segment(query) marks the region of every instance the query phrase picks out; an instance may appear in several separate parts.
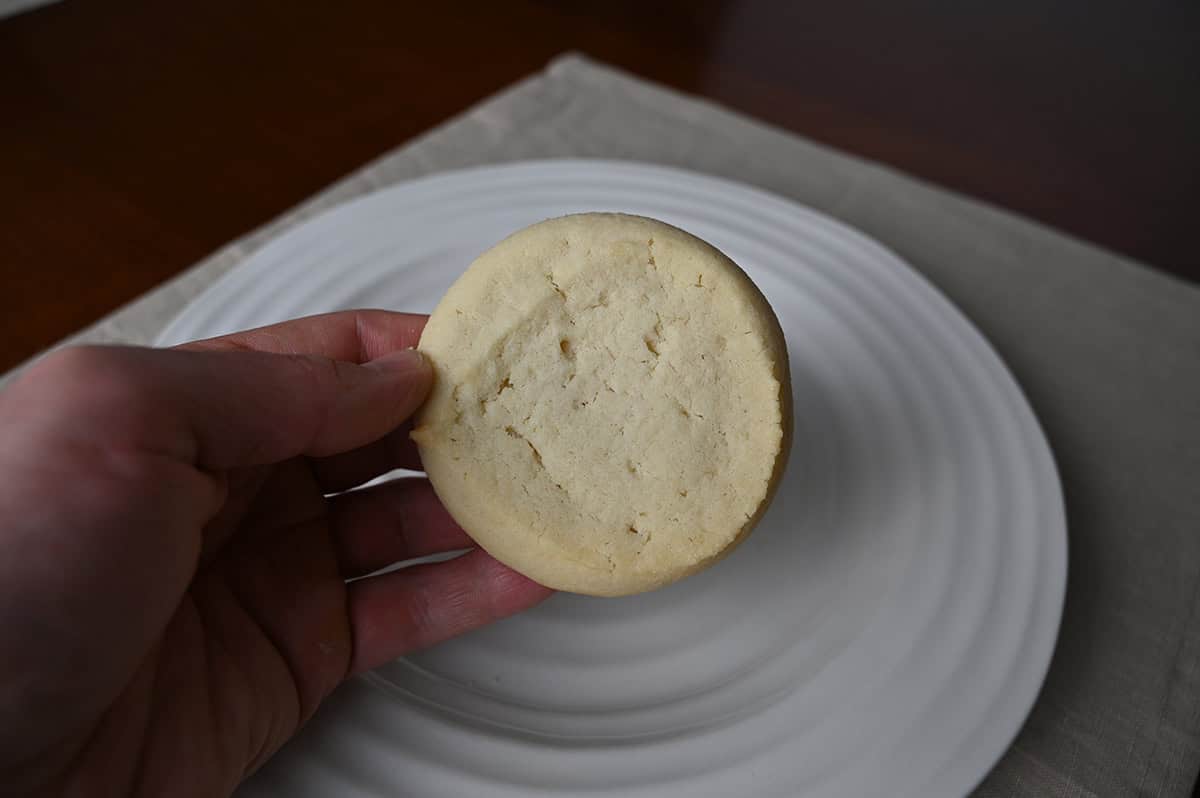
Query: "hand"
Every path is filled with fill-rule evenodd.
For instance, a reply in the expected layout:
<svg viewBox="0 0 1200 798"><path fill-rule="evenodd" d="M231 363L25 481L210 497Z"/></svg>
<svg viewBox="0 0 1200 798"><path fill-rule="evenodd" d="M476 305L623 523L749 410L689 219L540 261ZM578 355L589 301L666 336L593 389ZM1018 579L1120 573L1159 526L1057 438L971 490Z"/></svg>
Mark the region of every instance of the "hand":
<svg viewBox="0 0 1200 798"><path fill-rule="evenodd" d="M441 507L425 479L408 479L329 497L396 467L420 468L403 422L424 399L432 379L430 367L414 351L425 317L362 310L314 317L167 350L105 347L62 349L33 367L0 398L0 777L6 794L156 795L225 795L284 743L347 676L532 605L549 593L477 550L452 560L345 583L399 560L473 545Z"/></svg>

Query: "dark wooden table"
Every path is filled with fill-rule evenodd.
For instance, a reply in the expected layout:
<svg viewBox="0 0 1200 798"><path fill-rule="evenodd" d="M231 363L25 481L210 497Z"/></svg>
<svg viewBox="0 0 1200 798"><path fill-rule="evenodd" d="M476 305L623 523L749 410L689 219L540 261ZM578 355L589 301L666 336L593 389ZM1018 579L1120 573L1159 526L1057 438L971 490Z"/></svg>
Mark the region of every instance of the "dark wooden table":
<svg viewBox="0 0 1200 798"><path fill-rule="evenodd" d="M652 79L709 97L802 134L994 202L1189 279L1200 279L1194 235L1200 200L1200 3L1109 0L1045 0L803 3L784 0L645 0L400 3L275 0L70 0L0 22L0 269L0 368L10 366L148 289L360 165L573 48Z"/></svg>

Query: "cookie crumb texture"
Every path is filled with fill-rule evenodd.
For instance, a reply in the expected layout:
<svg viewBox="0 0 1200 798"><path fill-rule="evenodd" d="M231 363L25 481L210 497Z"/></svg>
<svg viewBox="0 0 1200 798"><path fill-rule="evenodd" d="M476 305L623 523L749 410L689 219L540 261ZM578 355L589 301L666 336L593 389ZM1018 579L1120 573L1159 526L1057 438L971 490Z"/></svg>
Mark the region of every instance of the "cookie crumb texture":
<svg viewBox="0 0 1200 798"><path fill-rule="evenodd" d="M784 465L791 412L785 342L772 310L748 277L718 250L677 228L646 218L616 214L583 214L548 220L518 232L479 257L438 304L418 346L434 363L438 381L412 432L434 488L457 521L490 554L538 582L560 590L597 595L623 595L661 587L711 564L741 540L761 515Z"/></svg>

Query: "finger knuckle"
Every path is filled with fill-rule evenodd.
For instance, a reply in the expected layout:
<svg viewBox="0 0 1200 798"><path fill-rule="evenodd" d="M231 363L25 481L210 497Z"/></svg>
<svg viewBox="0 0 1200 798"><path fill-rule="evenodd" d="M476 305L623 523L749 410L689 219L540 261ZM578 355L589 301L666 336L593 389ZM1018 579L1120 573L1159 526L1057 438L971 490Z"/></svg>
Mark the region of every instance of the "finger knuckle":
<svg viewBox="0 0 1200 798"><path fill-rule="evenodd" d="M64 348L48 355L31 369L27 382L47 401L57 404L75 416L104 416L110 423L125 419L135 419L145 413L152 403L152 393L127 353L116 347L81 346Z"/></svg>
<svg viewBox="0 0 1200 798"><path fill-rule="evenodd" d="M286 355L303 380L311 394L323 394L330 383L339 379L340 373L338 362L330 358L307 354Z"/></svg>
<svg viewBox="0 0 1200 798"><path fill-rule="evenodd" d="M332 389L343 381L342 364L332 358L303 354L287 355L299 376L297 383L301 387L303 402L301 406L314 416L315 421L322 421L329 413L337 391Z"/></svg>

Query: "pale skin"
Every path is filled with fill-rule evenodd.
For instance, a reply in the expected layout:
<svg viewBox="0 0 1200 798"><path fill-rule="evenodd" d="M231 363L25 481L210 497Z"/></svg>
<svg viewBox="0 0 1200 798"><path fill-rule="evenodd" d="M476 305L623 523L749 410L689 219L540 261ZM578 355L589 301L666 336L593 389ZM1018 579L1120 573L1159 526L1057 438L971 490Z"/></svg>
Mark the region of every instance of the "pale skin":
<svg viewBox="0 0 1200 798"><path fill-rule="evenodd" d="M354 674L536 604L550 592L476 550L449 561L351 581L399 560L472 546L423 480L409 479L343 493L394 467L420 468L404 422L423 400L432 382L431 368L414 350L426 317L377 311L356 311L313 317L166 350L100 346L62 350L31 368L0 397L0 777L6 795L125 795L226 796L293 735L339 683Z"/></svg>

